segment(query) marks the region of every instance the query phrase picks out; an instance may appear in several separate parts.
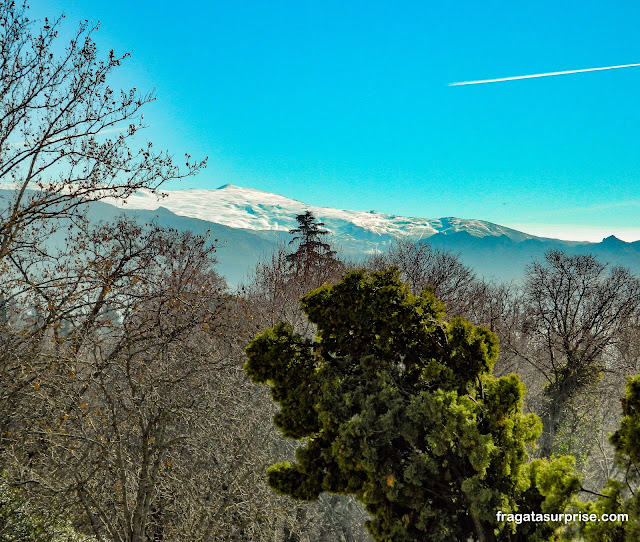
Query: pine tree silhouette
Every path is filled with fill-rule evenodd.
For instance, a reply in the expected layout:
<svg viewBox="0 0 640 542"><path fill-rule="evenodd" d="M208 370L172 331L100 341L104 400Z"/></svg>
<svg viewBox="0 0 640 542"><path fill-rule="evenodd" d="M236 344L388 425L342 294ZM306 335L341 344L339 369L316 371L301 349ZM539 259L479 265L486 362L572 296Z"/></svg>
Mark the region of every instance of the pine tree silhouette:
<svg viewBox="0 0 640 542"><path fill-rule="evenodd" d="M332 250L330 245L322 240L331 232L322 228L326 225L321 222L317 222L315 216L308 210L302 214L295 216L299 227L289 230L290 234L294 235L289 244L298 243L297 251L285 256L293 271L306 273L322 265L335 262L335 258L336 252Z"/></svg>

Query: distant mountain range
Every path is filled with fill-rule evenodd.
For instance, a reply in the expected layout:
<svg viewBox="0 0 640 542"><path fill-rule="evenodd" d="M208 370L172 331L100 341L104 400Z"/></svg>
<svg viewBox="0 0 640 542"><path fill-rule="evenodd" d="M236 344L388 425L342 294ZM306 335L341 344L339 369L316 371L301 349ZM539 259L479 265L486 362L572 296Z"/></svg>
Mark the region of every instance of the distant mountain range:
<svg viewBox="0 0 640 542"><path fill-rule="evenodd" d="M551 249L561 249L570 254L591 253L605 262L630 268L635 274L640 274L640 241L628 243L611 236L598 243L567 241L534 236L486 221L451 217L431 219L398 216L372 211L364 212L314 206L271 193L227 184L215 190L194 189L171 191L161 200L149 192L141 191L128 198L126 205L109 200L91 204L90 217L94 220L110 220L122 213L143 222L154 221L162 226L202 233L209 230L212 238L219 239L220 270L232 286L242 281L260 258L268 256L278 242L289 242L288 231L297 226L295 216L309 209L331 232L330 243L346 256L356 260L387 249L399 239L427 242L436 247L460 254L461 260L485 277L510 280L521 278L528 263L544 257L544 253ZM10 195L8 191L0 190L0 202Z"/></svg>

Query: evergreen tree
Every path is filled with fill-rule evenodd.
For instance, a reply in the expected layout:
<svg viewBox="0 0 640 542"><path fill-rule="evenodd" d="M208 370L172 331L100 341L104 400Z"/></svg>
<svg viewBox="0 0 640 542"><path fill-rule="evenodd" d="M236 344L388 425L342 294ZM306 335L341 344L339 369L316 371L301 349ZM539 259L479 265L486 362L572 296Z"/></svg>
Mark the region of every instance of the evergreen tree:
<svg viewBox="0 0 640 542"><path fill-rule="evenodd" d="M298 243L296 251L288 255L286 259L293 271L306 273L324 265L334 263L336 252L332 250L329 244L323 241L330 232L322 227L326 225L321 222L317 222L313 214L308 210L302 214L295 216L299 227L289 230L289 234L294 235L289 244Z"/></svg>
<svg viewBox="0 0 640 542"><path fill-rule="evenodd" d="M7 484L5 473L0 473L0 542L97 542L95 538L77 533L73 528L70 521L62 516L59 510L46 508L40 505L28 501L18 489L12 488Z"/></svg>
<svg viewBox="0 0 640 542"><path fill-rule="evenodd" d="M543 523L516 524L497 520L497 512L561 510L580 486L569 459L528 463L527 445L532 445L542 429L536 415L522 413L522 401L525 390L517 374L497 379L490 373L498 355L496 335L459 317L445 323L443 306L428 288L415 297L401 281L395 268L379 272L349 271L338 285L320 287L300 299L308 319L318 327L314 342L293 333L290 325L280 324L255 338L247 348L246 372L254 382L271 385L273 399L282 407L274 421L285 436L304 442L296 451L297 462L276 464L268 470L268 482L277 492L302 500L315 500L323 492L354 496L374 518L366 524L375 541L546 540L554 533L554 525Z"/></svg>

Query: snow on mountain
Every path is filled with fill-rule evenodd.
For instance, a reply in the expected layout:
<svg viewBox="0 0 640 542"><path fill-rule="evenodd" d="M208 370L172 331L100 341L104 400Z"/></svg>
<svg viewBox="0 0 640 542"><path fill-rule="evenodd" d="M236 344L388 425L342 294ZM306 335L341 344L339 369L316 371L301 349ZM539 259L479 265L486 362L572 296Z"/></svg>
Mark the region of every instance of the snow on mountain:
<svg viewBox="0 0 640 542"><path fill-rule="evenodd" d="M432 247L453 252L481 276L503 280L520 280L531 261L541 261L548 250L563 250L570 254L592 254L604 262L625 267L640 276L640 242L626 243L612 236L599 243L584 243L537 237L485 221L454 218L427 219L398 216L376 212L352 211L313 206L278 195L257 190L226 185L214 190L188 190L168 191L168 196L160 200L148 191L140 191L129 198L126 204L112 200L92 202L87 210L90 221L112 221L122 213L141 224L155 223L162 227L202 234L209 232L211 239L216 240L219 272L226 277L231 287L242 283L258 262L268 256L278 243L287 243L291 237L287 231L298 226L294 217L308 209L333 232L330 242L344 257L356 262L373 253L386 250L397 239L403 237L412 240L428 239ZM14 197L14 187L0 184L0 215ZM62 230L46 241L53 244L65 242Z"/></svg>
<svg viewBox="0 0 640 542"><path fill-rule="evenodd" d="M244 188L228 184L214 190L196 189L166 191L167 196L159 201L158 197L147 191L140 191L130 197L124 205L111 201L125 208L154 210L163 207L178 215L204 220L231 227L253 230L287 231L297 226L295 216L309 210L331 230L339 242L363 240L385 244L395 238L406 237L414 240L425 239L438 233L445 234L465 232L474 237L505 236L514 241L521 241L537 237L484 221L460 219L454 217L431 219L397 216L373 211L356 211L314 206L279 195L249 188Z"/></svg>

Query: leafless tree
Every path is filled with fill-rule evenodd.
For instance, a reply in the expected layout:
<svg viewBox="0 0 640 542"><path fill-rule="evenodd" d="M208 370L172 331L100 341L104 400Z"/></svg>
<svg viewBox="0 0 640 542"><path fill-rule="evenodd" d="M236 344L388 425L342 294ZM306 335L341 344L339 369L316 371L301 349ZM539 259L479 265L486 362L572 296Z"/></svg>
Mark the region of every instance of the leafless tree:
<svg viewBox="0 0 640 542"><path fill-rule="evenodd" d="M274 494L265 484L265 468L291 450L272 429L273 403L246 378L242 369L245 347L258 328L248 302L225 292L223 282L213 268L214 250L203 237L122 222L81 229L70 235L65 250L45 259L11 256L18 273L4 331L10 348L0 354L7 378L2 381L2 395L14 411L5 419L0 444L0 458L12 481L48 502L57 501L76 522L77 528L104 541L259 540L318 540L342 532L361 532L363 517L352 529L343 516L354 519L349 507L324 502L303 507ZM28 318L21 318L25 306L38 307ZM21 382L18 391L9 382Z"/></svg>
<svg viewBox="0 0 640 542"><path fill-rule="evenodd" d="M137 226L121 222L115 227L103 226L87 232L87 238L78 237L69 250L39 270L39 281L28 271L30 262L16 261L23 268L25 299L35 303L41 318L31 326L12 326L15 346L32 345L29 351L13 357L15 367L27 375L16 404L21 407L3 435L5 465L20 483L34 485L34 489L82 509L95 534L114 540L143 540L167 453L194 434L187 430L199 413L202 373L221 363L220 356L200 357L187 364L183 358L194 358L193 337L209 332L220 304L222 282L211 268L213 248L206 248L204 238L152 228L145 233ZM62 322L70 322L63 333Z"/></svg>
<svg viewBox="0 0 640 542"><path fill-rule="evenodd" d="M525 285L525 319L522 330L529 342L526 359L544 375L547 382L544 392L546 405L542 413L544 429L541 441L541 455L550 455L553 449L553 441L563 422L567 407L575 396L599 381L604 371L612 370L616 359L615 350L629 329L637 326L640 315L640 281L627 269L616 267L610 269L591 255L568 256L560 251L549 251L544 262L533 263L528 269Z"/></svg>
<svg viewBox="0 0 640 542"><path fill-rule="evenodd" d="M464 265L457 256L450 252L432 248L428 243L401 240L387 252L375 255L365 262L365 266L372 270L381 270L393 265L399 269L403 280L408 283L413 293L417 295L426 287L432 287L434 294L444 303L448 316L467 316L473 311L481 293L480 284L471 268Z"/></svg>
<svg viewBox="0 0 640 542"><path fill-rule="evenodd" d="M253 306L252 312L262 330L273 326L279 322L289 322L297 332L306 335L313 335L313 329L300 309L299 300L306 293L325 284L337 281L346 270L345 264L339 259L335 257L326 260L322 265L292 266L287 257L291 254L285 245L278 245L269 258L261 260L245 285L241 286L241 293Z"/></svg>
<svg viewBox="0 0 640 542"><path fill-rule="evenodd" d="M17 247L31 246L57 228L54 218L69 217L77 220L87 201L111 197L123 199L142 187L155 191L163 182L196 172L205 162L192 163L187 155L185 172L181 173L167 153L154 153L150 142L138 150L133 149L134 135L144 126L140 109L155 98L150 94L140 94L135 88L128 91L116 91L108 85L113 73L128 55L117 56L113 51L101 60L92 36L98 27L83 21L63 52L59 53L58 32L62 19L46 20L39 25L27 18L27 6L11 0L0 0L0 180L13 194L0 209L0 263Z"/></svg>

